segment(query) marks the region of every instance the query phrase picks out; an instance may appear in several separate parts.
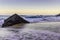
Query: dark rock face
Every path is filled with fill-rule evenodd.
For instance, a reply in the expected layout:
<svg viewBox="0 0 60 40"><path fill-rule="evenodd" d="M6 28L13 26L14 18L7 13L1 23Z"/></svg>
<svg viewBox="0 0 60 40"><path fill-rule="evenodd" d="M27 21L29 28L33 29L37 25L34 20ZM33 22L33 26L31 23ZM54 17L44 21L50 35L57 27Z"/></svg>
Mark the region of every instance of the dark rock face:
<svg viewBox="0 0 60 40"><path fill-rule="evenodd" d="M60 16L60 13L57 15L55 16Z"/></svg>
<svg viewBox="0 0 60 40"><path fill-rule="evenodd" d="M23 23L29 23L29 22L23 19L23 18L16 14L15 14L11 16L5 20L4 21L3 25L1 26L4 27L11 26L16 24Z"/></svg>

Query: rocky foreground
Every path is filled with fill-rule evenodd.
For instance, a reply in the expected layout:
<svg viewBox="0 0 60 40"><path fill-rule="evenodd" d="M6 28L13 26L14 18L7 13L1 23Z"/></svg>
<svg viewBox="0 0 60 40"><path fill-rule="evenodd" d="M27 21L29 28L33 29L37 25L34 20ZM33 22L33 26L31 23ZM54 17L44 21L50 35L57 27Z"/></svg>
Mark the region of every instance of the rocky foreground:
<svg viewBox="0 0 60 40"><path fill-rule="evenodd" d="M50 32L51 31L38 30L26 29L22 30L24 29L9 29L3 28L1 29L0 27L0 40L60 40L60 33Z"/></svg>

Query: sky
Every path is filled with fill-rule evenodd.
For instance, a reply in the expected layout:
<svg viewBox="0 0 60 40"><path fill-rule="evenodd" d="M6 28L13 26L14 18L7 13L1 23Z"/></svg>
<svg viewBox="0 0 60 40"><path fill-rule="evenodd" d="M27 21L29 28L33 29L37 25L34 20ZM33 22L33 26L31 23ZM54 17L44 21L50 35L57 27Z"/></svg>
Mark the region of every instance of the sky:
<svg viewBox="0 0 60 40"><path fill-rule="evenodd" d="M10 15L15 13L23 15L54 15L60 13L60 0L0 0L0 15Z"/></svg>

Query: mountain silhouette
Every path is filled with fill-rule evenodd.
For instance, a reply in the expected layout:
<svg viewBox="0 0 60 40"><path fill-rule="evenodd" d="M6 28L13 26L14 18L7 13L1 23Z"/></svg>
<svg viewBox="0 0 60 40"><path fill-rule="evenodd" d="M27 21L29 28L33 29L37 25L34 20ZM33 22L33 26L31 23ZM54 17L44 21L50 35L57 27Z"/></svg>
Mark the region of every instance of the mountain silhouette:
<svg viewBox="0 0 60 40"><path fill-rule="evenodd" d="M56 16L60 16L60 13L56 15Z"/></svg>
<svg viewBox="0 0 60 40"><path fill-rule="evenodd" d="M31 23L29 22L28 21L24 19L20 16L16 14L15 14L11 16L5 20L4 19L4 24L3 22L2 27L12 26L13 25L21 23Z"/></svg>

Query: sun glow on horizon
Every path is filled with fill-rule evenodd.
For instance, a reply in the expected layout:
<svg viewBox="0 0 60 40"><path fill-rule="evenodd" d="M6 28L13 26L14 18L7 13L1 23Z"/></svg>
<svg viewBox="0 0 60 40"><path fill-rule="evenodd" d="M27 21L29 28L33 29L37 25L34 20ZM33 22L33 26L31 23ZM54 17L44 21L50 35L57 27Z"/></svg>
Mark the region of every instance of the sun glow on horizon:
<svg viewBox="0 0 60 40"><path fill-rule="evenodd" d="M54 15L60 13L60 1L58 0L0 0L0 15L10 15L15 13L25 15Z"/></svg>
<svg viewBox="0 0 60 40"><path fill-rule="evenodd" d="M13 9L7 10L9 9L5 10L0 10L0 15L7 15L17 13L17 14L26 15L52 15L60 13L60 11L58 10L45 10L33 9L21 9L17 10Z"/></svg>

